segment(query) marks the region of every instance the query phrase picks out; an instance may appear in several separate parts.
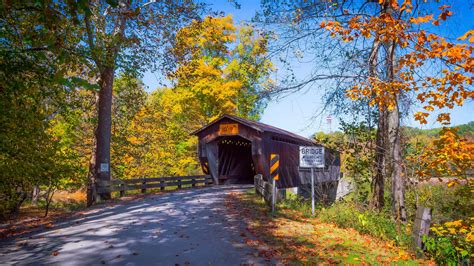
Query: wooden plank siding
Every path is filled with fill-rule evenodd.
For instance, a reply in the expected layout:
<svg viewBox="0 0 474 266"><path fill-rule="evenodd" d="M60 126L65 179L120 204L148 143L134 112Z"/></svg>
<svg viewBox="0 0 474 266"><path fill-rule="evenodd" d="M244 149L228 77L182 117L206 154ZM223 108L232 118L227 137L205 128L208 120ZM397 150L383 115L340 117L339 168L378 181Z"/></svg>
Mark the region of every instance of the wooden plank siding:
<svg viewBox="0 0 474 266"><path fill-rule="evenodd" d="M120 196L124 196L126 191L141 190L141 193L146 193L147 189L156 188L160 188L160 190L165 190L166 187L177 187L177 189L181 189L184 186L194 187L197 186L205 186L213 184L213 178L209 175L199 175L197 176L178 176L170 177L148 178L131 179L121 180L116 180L118 179L108 181L98 180L96 183L97 189L97 193L116 192L120 192Z"/></svg>

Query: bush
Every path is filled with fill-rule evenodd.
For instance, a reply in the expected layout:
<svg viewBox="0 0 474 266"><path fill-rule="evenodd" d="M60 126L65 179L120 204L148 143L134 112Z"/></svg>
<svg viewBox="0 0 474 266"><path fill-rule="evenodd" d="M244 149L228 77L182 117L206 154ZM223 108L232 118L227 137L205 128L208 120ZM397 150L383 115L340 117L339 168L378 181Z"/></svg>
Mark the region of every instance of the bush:
<svg viewBox="0 0 474 266"><path fill-rule="evenodd" d="M417 206L427 207L432 209L432 223L441 224L445 222L462 219L465 219L473 216L473 209L471 197L472 195L472 184L468 185L459 185L451 188L444 184L424 184L413 187L408 187L406 194L406 206L409 220L414 220Z"/></svg>
<svg viewBox="0 0 474 266"><path fill-rule="evenodd" d="M474 218L471 218L465 221L460 220L449 222L431 227L431 234L423 239L427 251L439 265L445 265L468 264L467 261L470 257L472 259L474 255Z"/></svg>
<svg viewBox="0 0 474 266"><path fill-rule="evenodd" d="M410 188L407 192L406 200L407 211L413 221L417 205L432 208L432 223L430 235L424 238L424 242L427 254L433 258L438 264L458 264L474 256L474 209L472 199L473 182L452 187L449 187L445 184L425 184Z"/></svg>

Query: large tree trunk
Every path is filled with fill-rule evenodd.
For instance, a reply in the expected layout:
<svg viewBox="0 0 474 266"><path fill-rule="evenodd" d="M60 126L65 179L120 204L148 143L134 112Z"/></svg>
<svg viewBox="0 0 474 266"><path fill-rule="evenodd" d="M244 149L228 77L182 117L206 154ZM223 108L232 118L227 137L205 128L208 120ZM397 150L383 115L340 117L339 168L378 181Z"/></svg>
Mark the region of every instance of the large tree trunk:
<svg viewBox="0 0 474 266"><path fill-rule="evenodd" d="M98 181L110 181L111 178L110 173L110 150L111 128L111 118L112 96L112 92L114 77L114 67L105 67L100 76L100 84L98 112L98 123L96 135L96 147L95 170L95 179ZM97 195L103 200L107 200L111 198L111 193L102 191Z"/></svg>
<svg viewBox="0 0 474 266"><path fill-rule="evenodd" d="M375 157L375 173L372 179L371 185L372 193L372 197L370 203L371 206L379 210L383 209L384 203L384 184L385 166L386 144L386 108L383 106L379 106L378 111L378 121L376 138ZM376 78L377 74L376 67L377 69L379 51L380 45L380 41L375 40L373 44L370 55L368 61L369 77Z"/></svg>
<svg viewBox="0 0 474 266"><path fill-rule="evenodd" d="M390 156L391 184L392 208L393 214L397 221L401 220L402 222L406 222L406 215L404 199L405 195L405 185L403 173L400 131L400 115L398 101L399 103L399 96L397 92L393 92L393 108L388 108L387 131L388 129L388 149ZM389 41L383 44L386 48L385 61L386 81L390 83L393 82L398 78L395 75L395 68L396 60L395 62L396 45L395 41ZM393 9L388 0L384 2L384 8L385 12L391 14L393 13Z"/></svg>
<svg viewBox="0 0 474 266"><path fill-rule="evenodd" d="M104 35L108 35L106 39L110 38L109 42L105 42L105 45L96 47L94 40L98 37L94 35L94 29L90 15L85 15L85 21L88 40L92 55L97 66L100 71L100 79L99 83L100 87L98 105L98 122L96 134L95 166L94 179L101 189L100 181L110 182L111 178L110 171L110 153L112 101L112 95L114 76L114 72L116 64L116 59L121 47L123 40L130 3L130 0L119 0L116 12L118 17L115 21L114 29L111 35L107 34L107 25L100 25L99 30ZM100 191L97 195L99 199L106 200L110 199L111 195L110 191ZM101 53L96 53L97 49L101 49ZM105 55L102 58L99 54ZM95 25L97 32L97 22ZM101 36L99 38L105 37Z"/></svg>

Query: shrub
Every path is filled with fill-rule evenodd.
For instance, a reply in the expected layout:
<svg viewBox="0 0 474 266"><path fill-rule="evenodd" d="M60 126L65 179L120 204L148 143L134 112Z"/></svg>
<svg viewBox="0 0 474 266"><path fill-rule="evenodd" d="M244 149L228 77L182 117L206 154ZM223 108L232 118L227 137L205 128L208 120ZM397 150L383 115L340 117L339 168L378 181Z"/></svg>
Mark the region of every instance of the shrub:
<svg viewBox="0 0 474 266"><path fill-rule="evenodd" d="M417 206L422 206L432 208L432 223L430 235L423 239L427 254L433 258L436 262L443 265L448 264L456 264L461 263L465 260L473 257L474 251L474 210L472 198L473 182L450 187L445 184L425 184L410 188L407 192L406 201L407 210L410 215L410 219L414 219L415 212Z"/></svg>
<svg viewBox="0 0 474 266"><path fill-rule="evenodd" d="M469 257L473 258L474 254L474 218L470 218L466 220L458 220L450 222L446 222L443 224L431 227L431 234L423 239L427 252L431 255L436 262L441 265L445 265L468 264L467 261Z"/></svg>
<svg viewBox="0 0 474 266"><path fill-rule="evenodd" d="M425 184L414 187L408 187L406 195L406 202L407 212L409 216L409 220L414 220L417 206L427 207L432 209L432 223L442 224L444 222L468 218L473 216L472 195L471 189L473 189L472 184L468 185L461 185L449 188L446 184Z"/></svg>

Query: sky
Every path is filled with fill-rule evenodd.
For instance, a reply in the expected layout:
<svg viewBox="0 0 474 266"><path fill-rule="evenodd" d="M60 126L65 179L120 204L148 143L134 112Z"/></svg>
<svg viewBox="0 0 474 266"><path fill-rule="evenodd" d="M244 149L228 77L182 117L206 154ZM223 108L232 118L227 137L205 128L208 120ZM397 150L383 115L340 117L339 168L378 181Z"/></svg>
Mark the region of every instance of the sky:
<svg viewBox="0 0 474 266"><path fill-rule="evenodd" d="M315 88L310 87L304 90L279 99L271 99L263 113L260 121L304 136L309 137L316 132L321 131L327 132L338 130L339 124L338 118L333 115L326 113L319 115L322 107L322 93ZM456 36L460 36L466 31L470 29L474 29L474 8L469 7L474 4L473 0L453 0L452 10L456 17L455 21L447 22L452 24L447 26L450 32L445 32L445 34ZM232 14L234 20L236 24L245 21L250 21L255 14L260 8L260 1L256 0L240 0L236 1L240 4L240 9L235 8L235 5L227 0L218 0L216 1L208 1L212 9L222 11L226 14ZM474 120L474 101L469 101L461 107L450 110L451 114L451 120L453 125L464 124ZM149 91L156 89L163 83L162 76L157 73L145 72L143 80ZM428 121L428 125L421 125L413 119L411 115L402 121L402 125L422 128L426 129L441 126L435 120L435 112ZM309 64L298 64L294 63L292 66L296 73L298 78L304 78L310 71L313 66ZM272 74L272 78L278 83L278 77L282 70L278 70L278 63L277 66L277 72ZM328 122L328 115L332 118L330 125Z"/></svg>

